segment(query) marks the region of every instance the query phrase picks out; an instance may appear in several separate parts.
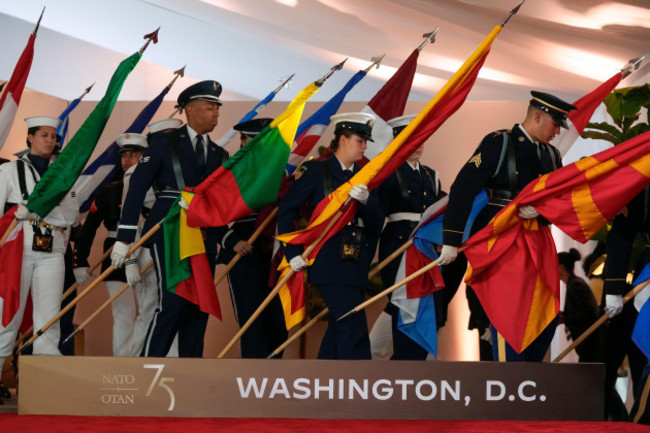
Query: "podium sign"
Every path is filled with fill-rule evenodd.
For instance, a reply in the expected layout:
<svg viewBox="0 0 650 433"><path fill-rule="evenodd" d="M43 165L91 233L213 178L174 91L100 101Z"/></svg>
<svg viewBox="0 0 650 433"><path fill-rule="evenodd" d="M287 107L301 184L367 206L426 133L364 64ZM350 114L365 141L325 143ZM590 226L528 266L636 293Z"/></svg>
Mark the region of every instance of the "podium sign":
<svg viewBox="0 0 650 433"><path fill-rule="evenodd" d="M271 360L86 357L20 356L19 414L181 417L386 419L495 420L567 420L602 421L604 402L604 368L601 364L508 363L482 362Z"/></svg>

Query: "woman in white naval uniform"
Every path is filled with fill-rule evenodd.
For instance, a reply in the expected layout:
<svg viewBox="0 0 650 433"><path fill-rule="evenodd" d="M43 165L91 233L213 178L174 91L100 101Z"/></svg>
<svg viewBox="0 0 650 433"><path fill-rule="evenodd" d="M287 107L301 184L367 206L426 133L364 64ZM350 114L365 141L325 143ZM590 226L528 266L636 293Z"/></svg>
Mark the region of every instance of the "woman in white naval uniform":
<svg viewBox="0 0 650 433"><path fill-rule="evenodd" d="M69 236L69 227L74 221L78 213L78 203L69 192L59 204L42 220L21 204L16 213L16 219L21 220L24 233L24 245L22 265L19 310L7 327L0 326L0 366L10 354L22 320L30 287L33 305L33 321L35 329L40 329L60 311L65 269L64 255ZM60 122L57 118L42 116L26 118L28 130L27 141L30 151L19 159L0 166L0 207L5 210L14 205L23 202L33 190L37 181L41 178L49 164L49 157L56 143L56 128ZM33 342L33 355L60 355L58 347L60 336L58 321ZM36 251L37 246L33 244L35 231L42 236L51 236L51 251ZM24 192L21 188L20 173L24 172Z"/></svg>

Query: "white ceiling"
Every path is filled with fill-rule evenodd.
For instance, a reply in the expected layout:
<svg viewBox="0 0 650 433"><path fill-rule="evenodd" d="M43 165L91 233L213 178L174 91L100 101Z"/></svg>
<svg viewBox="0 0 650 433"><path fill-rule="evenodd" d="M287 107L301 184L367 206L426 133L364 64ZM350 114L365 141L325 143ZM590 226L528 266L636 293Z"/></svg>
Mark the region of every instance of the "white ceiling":
<svg viewBox="0 0 650 433"><path fill-rule="evenodd" d="M92 83L98 82L86 100L99 100L117 63L143 46L142 36L160 26L159 44L150 46L124 86L120 100L150 100L171 80L173 71L187 64L186 75L167 96L173 100L181 89L199 79L215 79L223 83L223 100L259 100L278 84L280 79L296 72L292 88L280 92L275 100L290 100L300 89L346 57L349 61L312 100L328 100L354 72L367 66L372 55L387 54L382 67L374 71L348 95L348 101L368 101L422 39L420 35L439 27L437 42L422 50L410 101L429 100L494 26L501 22L518 0L119 0L49 0L39 31L32 69L26 87L70 101ZM588 92L625 65L628 60L650 51L650 0L527 0L497 39L469 100L528 100L530 89L550 91L573 101ZM8 79L44 4L42 0L4 0L0 2L0 40L5 41L0 66L0 79ZM646 80L650 75L649 62L625 84Z"/></svg>

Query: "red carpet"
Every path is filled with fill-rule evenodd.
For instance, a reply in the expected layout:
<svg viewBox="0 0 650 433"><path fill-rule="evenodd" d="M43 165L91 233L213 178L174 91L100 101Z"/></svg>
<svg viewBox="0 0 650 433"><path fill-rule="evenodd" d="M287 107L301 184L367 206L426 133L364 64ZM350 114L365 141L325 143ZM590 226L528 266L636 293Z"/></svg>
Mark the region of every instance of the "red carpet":
<svg viewBox="0 0 650 433"><path fill-rule="evenodd" d="M5 433L23 432L36 433L52 433L59 432L76 433L114 432L127 433L135 432L148 433L193 433L217 431L221 433L238 432L289 432L293 433L308 432L400 433L404 432L465 433L518 432L537 433L566 433L583 432L596 433L605 432L609 433L650 432L650 427L627 423L599 422L559 422L491 421L434 421L412 420L317 420L295 419L171 418L92 417L68 416L21 416L14 414L0 414L0 432Z"/></svg>

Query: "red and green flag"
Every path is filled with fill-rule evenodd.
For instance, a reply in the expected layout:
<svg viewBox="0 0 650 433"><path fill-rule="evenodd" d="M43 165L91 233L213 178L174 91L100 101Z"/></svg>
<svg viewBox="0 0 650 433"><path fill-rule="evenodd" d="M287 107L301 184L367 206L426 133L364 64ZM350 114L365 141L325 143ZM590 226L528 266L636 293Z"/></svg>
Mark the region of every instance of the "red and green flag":
<svg viewBox="0 0 650 433"><path fill-rule="evenodd" d="M199 306L202 311L222 319L219 300L213 281L209 263L205 251L202 234L199 228L189 227L187 223L187 211L178 204L182 196L186 203L192 203L194 193L188 192L182 192L172 206L163 223L165 255L165 273L167 290L178 295Z"/></svg>
<svg viewBox="0 0 650 433"><path fill-rule="evenodd" d="M555 245L548 226L539 224L537 220L524 220L519 217L519 207L531 205L543 216L575 240L585 242L595 234L650 182L650 131L626 142L556 170L533 181L484 228L467 241L465 253L471 266L465 281L475 290L491 322L508 343L519 353L535 340L557 314L559 307L559 271Z"/></svg>
<svg viewBox="0 0 650 433"><path fill-rule="evenodd" d="M296 96L287 109L199 185L194 188L195 196L188 211L188 224L193 227L209 227L222 226L243 217L264 206L276 201L290 151L305 104L324 83L319 80L306 87Z"/></svg>
<svg viewBox="0 0 650 433"><path fill-rule="evenodd" d="M364 184L370 189L376 188L391 174L455 112L462 105L473 85L486 58L492 43L503 28L500 24L494 28L454 75L407 127L377 156L368 163L347 182L323 199L313 212L308 225L305 229L277 236L281 242L306 246L315 241L338 211L342 211L343 215L323 238L308 258L310 262L314 260L323 244L351 220L356 212L356 201L348 202L349 192L353 185ZM294 300L303 298L302 272L292 277L288 285L280 290L281 300L291 300L290 304L285 304L285 317L288 327L297 320L296 314L304 316L304 305ZM288 272L290 268L285 258L278 269L284 273Z"/></svg>

